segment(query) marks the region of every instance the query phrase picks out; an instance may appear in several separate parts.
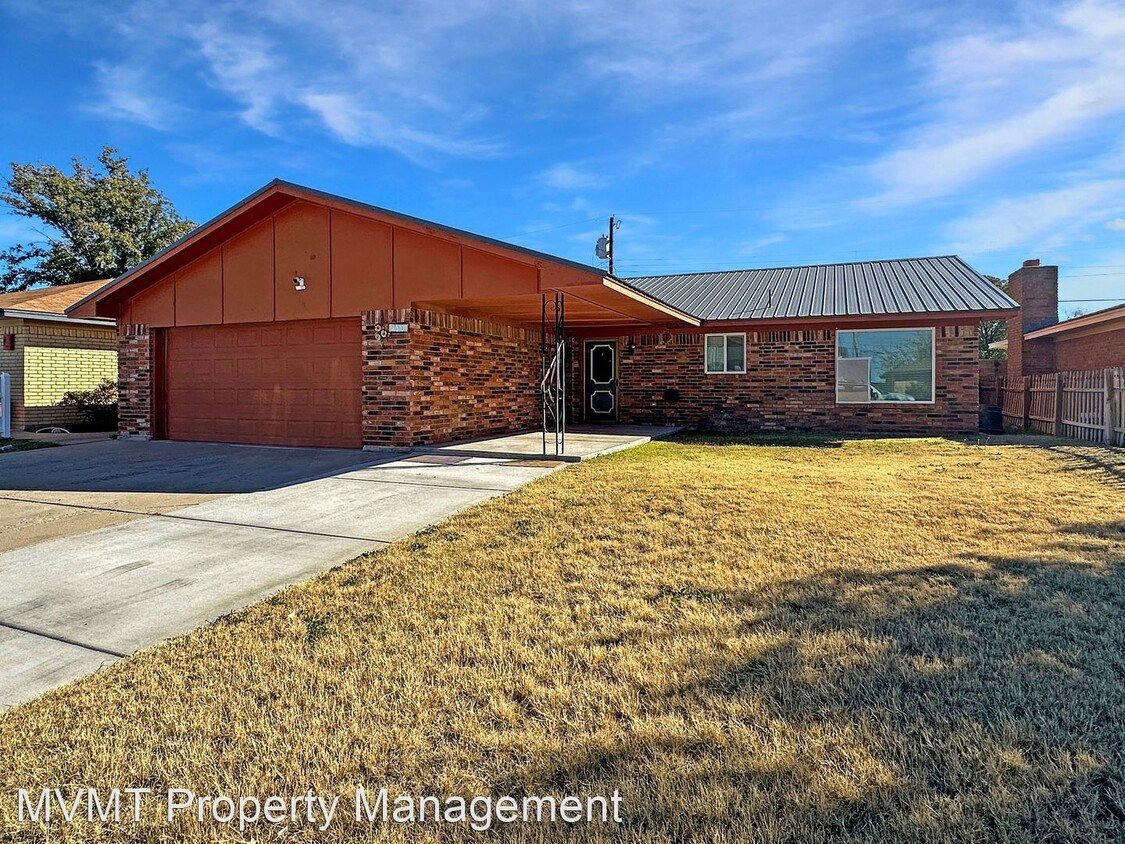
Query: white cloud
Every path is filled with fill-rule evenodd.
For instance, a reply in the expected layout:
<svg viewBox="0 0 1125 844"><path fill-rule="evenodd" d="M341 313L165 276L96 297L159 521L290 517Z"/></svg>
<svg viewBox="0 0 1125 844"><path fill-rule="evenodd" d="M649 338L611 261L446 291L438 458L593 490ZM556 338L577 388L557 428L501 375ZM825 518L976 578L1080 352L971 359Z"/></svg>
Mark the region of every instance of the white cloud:
<svg viewBox="0 0 1125 844"><path fill-rule="evenodd" d="M241 118L251 127L267 134L276 135L279 130L273 119L273 112L276 101L281 98L286 86L286 76L279 62L285 53L263 36L229 31L217 23L209 23L188 29L199 51L209 65L212 77L216 84L242 104Z"/></svg>
<svg viewBox="0 0 1125 844"><path fill-rule="evenodd" d="M138 93L142 87L110 84L115 77L163 86L171 97L187 92L200 78L235 103L239 117L252 129L277 137L289 136L298 122L311 120L347 144L389 148L410 157L492 155L503 142L508 113L529 120L585 105L594 121L599 113L634 114L660 105L673 117L661 127L646 129L658 142L693 137L692 130L732 136L746 129L790 131L792 120L769 119L820 89L809 81L824 75L873 21L891 17L876 0L860 0L826 7L815 0L795 0L764 15L750 4L701 4L672 0L626 0L611 12L591 0L564 0L547 4L531 0L421 0L405 5L346 0L262 0L256 3L213 4L200 0L153 0L102 13L104 26L114 34L101 87L116 103L110 114L160 128L170 128ZM565 183L568 174L561 170L552 177ZM650 134L630 146L652 142Z"/></svg>
<svg viewBox="0 0 1125 844"><path fill-rule="evenodd" d="M1105 227L1111 231L1125 231L1125 218L1116 218L1106 222Z"/></svg>
<svg viewBox="0 0 1125 844"><path fill-rule="evenodd" d="M501 145L482 140L460 139L454 136L417 129L390 115L364 106L348 95L339 93L307 93L298 97L297 101L305 105L322 119L326 127L344 142L356 146L382 146L393 150L415 161L423 160L424 154L433 152L456 157L484 158L498 154Z"/></svg>
<svg viewBox="0 0 1125 844"><path fill-rule="evenodd" d="M882 189L858 203L865 209L881 211L948 196L1027 157L1106 126L1107 121L1125 116L1125 52L1119 48L1125 37L1125 3L1089 1L1063 8L1041 7L1038 14L1029 14L1021 27L937 42L924 53L921 61L927 72L924 94L935 104L922 124L906 136L898 146L866 168L867 175Z"/></svg>
<svg viewBox="0 0 1125 844"><path fill-rule="evenodd" d="M90 106L90 110L103 115L136 123L158 130L171 128L177 111L172 105L151 90L152 80L141 68L109 65L99 62L95 67L98 82L102 92L102 99Z"/></svg>
<svg viewBox="0 0 1125 844"><path fill-rule="evenodd" d="M545 186L558 190L569 191L582 190L597 187L604 183L589 166L582 167L578 165L565 163L559 163L550 167L539 175Z"/></svg>
<svg viewBox="0 0 1125 844"><path fill-rule="evenodd" d="M784 241L785 237L783 234L776 232L740 244L735 250L735 254L741 256L752 256L771 246Z"/></svg>
<svg viewBox="0 0 1125 844"><path fill-rule="evenodd" d="M1041 250L1057 249L1080 236L1081 228L1103 219L1107 214L1125 208L1125 179L1108 179L1097 178L1059 189L1002 199L951 225L949 230L957 252L974 253L987 253L1022 247L1031 247Z"/></svg>

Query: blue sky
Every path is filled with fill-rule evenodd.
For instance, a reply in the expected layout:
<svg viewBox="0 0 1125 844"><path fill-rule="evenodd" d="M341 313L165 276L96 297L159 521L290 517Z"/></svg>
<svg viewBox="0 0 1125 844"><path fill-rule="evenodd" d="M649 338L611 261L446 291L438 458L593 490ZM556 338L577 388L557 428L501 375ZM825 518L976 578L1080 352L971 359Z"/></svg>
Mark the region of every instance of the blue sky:
<svg viewBox="0 0 1125 844"><path fill-rule="evenodd" d="M619 216L618 273L628 275L958 253L983 272L1004 276L1029 256L1060 264L1064 300L1125 298L1125 2L890 2L789 0L785 3L557 0L419 0L409 3L290 0L67 3L48 0L0 0L4 37L0 161L66 163L72 154L92 158L108 143L145 167L182 213L202 222L276 176L593 264L593 243L611 212ZM0 245L34 237L24 221L0 217ZM1096 310L1110 302L1066 302L1061 310Z"/></svg>

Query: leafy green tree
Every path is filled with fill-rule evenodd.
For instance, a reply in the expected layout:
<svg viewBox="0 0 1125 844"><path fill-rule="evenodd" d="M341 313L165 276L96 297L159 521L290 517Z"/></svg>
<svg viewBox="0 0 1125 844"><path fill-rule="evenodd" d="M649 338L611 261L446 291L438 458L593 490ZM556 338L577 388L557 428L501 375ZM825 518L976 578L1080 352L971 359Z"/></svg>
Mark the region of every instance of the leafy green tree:
<svg viewBox="0 0 1125 844"><path fill-rule="evenodd" d="M0 252L0 291L24 290L39 285L61 285L115 277L168 246L194 228L194 223L178 215L164 194L151 186L147 170L130 171L127 158L107 145L94 166L77 157L72 160L73 173L66 173L48 164L11 164L11 175L4 183L0 198L18 216L34 219L46 225L43 241L16 245Z"/></svg>
<svg viewBox="0 0 1125 844"><path fill-rule="evenodd" d="M979 336L979 343L980 357L987 359L1004 359L1008 356L1005 349L989 349L990 344L1007 338L1007 322L1003 320L985 320L980 323ZM1004 293L1008 292L1008 281L991 275L984 276Z"/></svg>

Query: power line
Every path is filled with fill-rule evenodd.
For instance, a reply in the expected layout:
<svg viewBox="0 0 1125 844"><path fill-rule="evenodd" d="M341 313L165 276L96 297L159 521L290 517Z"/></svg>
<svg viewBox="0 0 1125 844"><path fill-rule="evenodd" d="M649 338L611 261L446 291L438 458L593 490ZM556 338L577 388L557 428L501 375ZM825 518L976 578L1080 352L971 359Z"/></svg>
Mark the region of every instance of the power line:
<svg viewBox="0 0 1125 844"><path fill-rule="evenodd" d="M514 238L519 237L550 232L581 225L602 220L602 217L593 217L553 227L523 231L510 235L499 238L501 240L510 240Z"/></svg>

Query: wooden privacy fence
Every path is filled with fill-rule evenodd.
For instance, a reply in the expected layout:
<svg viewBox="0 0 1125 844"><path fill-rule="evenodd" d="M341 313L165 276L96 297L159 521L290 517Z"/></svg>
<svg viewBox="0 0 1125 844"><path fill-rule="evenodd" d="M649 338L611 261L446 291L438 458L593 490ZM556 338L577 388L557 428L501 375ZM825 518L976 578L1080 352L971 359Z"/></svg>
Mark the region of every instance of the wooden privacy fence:
<svg viewBox="0 0 1125 844"><path fill-rule="evenodd" d="M1005 424L1042 433L1113 445L1125 445L1125 367L1100 370L1051 373L981 382L981 403L1001 405Z"/></svg>

